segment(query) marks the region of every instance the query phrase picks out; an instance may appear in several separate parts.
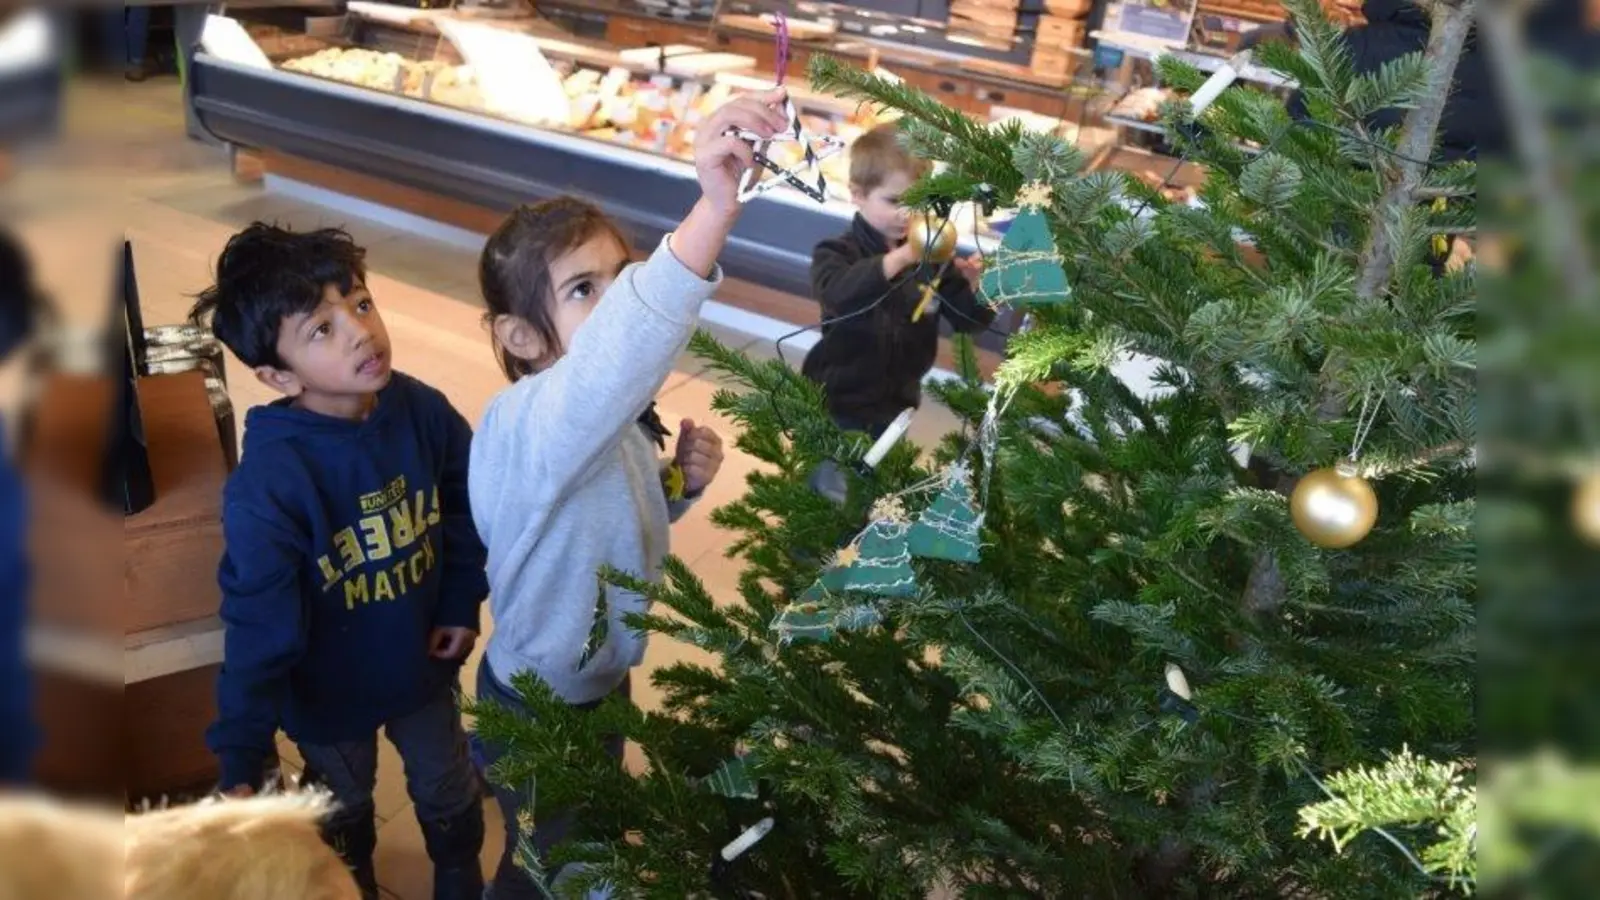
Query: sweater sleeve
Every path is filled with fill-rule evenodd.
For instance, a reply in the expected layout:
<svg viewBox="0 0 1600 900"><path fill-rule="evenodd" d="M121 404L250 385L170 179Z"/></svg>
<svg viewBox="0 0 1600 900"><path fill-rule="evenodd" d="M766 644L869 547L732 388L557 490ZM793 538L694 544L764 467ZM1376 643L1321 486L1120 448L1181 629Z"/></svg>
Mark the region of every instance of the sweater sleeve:
<svg viewBox="0 0 1600 900"><path fill-rule="evenodd" d="M676 258L665 238L647 262L626 267L576 334L566 354L546 371L523 381L496 399L479 434L474 455L486 462L484 473L474 476L482 491L473 495L473 504L485 504L478 521L494 520L504 506L499 502L513 485L520 496L516 509L551 505L571 490L595 458L621 438L663 383L695 327L701 307L713 295L721 279L720 269L709 279L700 277Z"/></svg>
<svg viewBox="0 0 1600 900"><path fill-rule="evenodd" d="M940 281L941 313L955 331L970 334L982 333L992 324L996 316L996 311L979 300L967 278L953 269Z"/></svg>
<svg viewBox="0 0 1600 900"><path fill-rule="evenodd" d="M225 549L218 573L222 593L221 616L224 626L224 657L218 683L218 719L208 730L206 743L221 763L221 788L225 790L243 784L259 787L264 763L272 749L290 673L306 650L301 582L306 550L301 530L265 499L228 499L223 507Z"/></svg>
<svg viewBox="0 0 1600 900"><path fill-rule="evenodd" d="M435 395L440 421L438 426L446 435L444 460L439 484L442 512L443 536L443 561L439 603L435 626L480 629L480 605L488 593L488 584L485 572L486 550L478 534L471 511L468 482L472 434L469 424L441 393Z"/></svg>
<svg viewBox="0 0 1600 900"><path fill-rule="evenodd" d="M883 274L883 255L875 255L856 260L840 242L830 240L818 244L814 250L811 271L813 293L821 306L824 319L830 319L857 312L880 300L890 289L890 284Z"/></svg>

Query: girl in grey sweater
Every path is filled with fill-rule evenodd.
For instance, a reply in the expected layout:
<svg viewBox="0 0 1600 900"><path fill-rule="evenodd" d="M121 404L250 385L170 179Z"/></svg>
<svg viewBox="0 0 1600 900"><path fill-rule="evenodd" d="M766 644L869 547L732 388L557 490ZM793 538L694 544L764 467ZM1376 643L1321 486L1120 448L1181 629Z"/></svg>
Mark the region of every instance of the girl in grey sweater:
<svg viewBox="0 0 1600 900"><path fill-rule="evenodd" d="M668 478L658 456L665 435L651 405L721 279L716 260L739 213L738 180L752 162L749 145L727 133L735 128L770 137L785 126L782 91L734 99L699 128L694 157L703 197L644 263L629 264L627 241L597 210L571 199L549 201L513 212L489 240L480 259L480 277L497 355L512 384L492 400L472 442L468 486L475 523L487 549L493 628L478 679L478 698L516 705L520 700L507 686L515 674L529 670L570 704L590 707L626 685L628 670L642 660L645 638L623 625L622 616L645 608L643 597L600 583L596 571L606 565L649 579L659 579L671 518L714 477L722 458L720 441L713 432L684 421ZM490 895L497 900L543 896L514 859L527 792L496 789L507 826L506 849ZM556 812L540 810L534 844L543 859L571 825ZM479 747L480 763L491 763L497 748Z"/></svg>

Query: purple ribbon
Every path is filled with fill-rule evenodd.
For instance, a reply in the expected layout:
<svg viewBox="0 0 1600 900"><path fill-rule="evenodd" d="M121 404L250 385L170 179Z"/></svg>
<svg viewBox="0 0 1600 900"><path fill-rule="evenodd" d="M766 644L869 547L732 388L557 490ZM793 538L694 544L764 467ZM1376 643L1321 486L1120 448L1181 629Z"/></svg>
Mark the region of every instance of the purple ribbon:
<svg viewBox="0 0 1600 900"><path fill-rule="evenodd" d="M789 34L785 15L782 11L774 12L774 22L777 48L776 75L776 84L782 85L784 81L789 57Z"/></svg>

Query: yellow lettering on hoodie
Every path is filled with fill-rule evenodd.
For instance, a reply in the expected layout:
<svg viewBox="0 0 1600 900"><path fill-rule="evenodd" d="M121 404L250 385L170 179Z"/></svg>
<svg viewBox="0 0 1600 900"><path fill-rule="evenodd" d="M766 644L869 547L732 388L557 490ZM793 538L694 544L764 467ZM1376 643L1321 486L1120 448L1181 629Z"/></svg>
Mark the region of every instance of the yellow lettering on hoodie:
<svg viewBox="0 0 1600 900"><path fill-rule="evenodd" d="M387 510L391 528L391 538L394 548L402 550L412 545L416 536L410 508L403 502Z"/></svg>
<svg viewBox="0 0 1600 900"><path fill-rule="evenodd" d="M385 523L385 517L381 515L376 515L362 518L359 524L365 537L365 544L367 552L367 559L373 561L385 559L391 555L392 549Z"/></svg>
<svg viewBox="0 0 1600 900"><path fill-rule="evenodd" d="M334 567L329 556L325 555L318 558L317 563L322 575L324 579L323 590L325 591L337 584L340 577L341 572Z"/></svg>
<svg viewBox="0 0 1600 900"><path fill-rule="evenodd" d="M344 582L345 599L347 610L353 610L358 599L362 604L368 603L370 598L367 578L364 572Z"/></svg>
<svg viewBox="0 0 1600 900"><path fill-rule="evenodd" d="M345 573L359 566L363 561L362 551L357 537L353 528L347 527L337 533L334 537L335 546L340 555L343 565L342 569Z"/></svg>
<svg viewBox="0 0 1600 900"><path fill-rule="evenodd" d="M396 596L387 572L379 571L373 574L375 585L373 596L375 601L394 600Z"/></svg>
<svg viewBox="0 0 1600 900"><path fill-rule="evenodd" d="M419 490L415 493L413 523L416 534L420 536L427 532L429 523L426 513L426 496L424 490Z"/></svg>

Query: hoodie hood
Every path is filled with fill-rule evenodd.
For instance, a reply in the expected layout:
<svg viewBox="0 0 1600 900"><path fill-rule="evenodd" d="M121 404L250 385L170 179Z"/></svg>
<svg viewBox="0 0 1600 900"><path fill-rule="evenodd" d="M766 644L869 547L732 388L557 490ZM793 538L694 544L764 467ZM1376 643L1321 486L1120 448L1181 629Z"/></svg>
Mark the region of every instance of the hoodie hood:
<svg viewBox="0 0 1600 900"><path fill-rule="evenodd" d="M395 372L388 385L378 392L376 404L368 416L358 421L331 416L295 407L292 398L281 398L269 404L251 408L246 415L243 449L259 448L288 439L304 440L308 438L344 439L373 433L383 429L392 413L399 381L405 377Z"/></svg>

